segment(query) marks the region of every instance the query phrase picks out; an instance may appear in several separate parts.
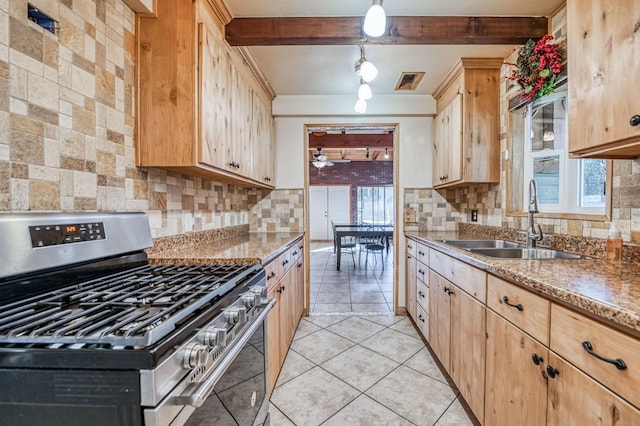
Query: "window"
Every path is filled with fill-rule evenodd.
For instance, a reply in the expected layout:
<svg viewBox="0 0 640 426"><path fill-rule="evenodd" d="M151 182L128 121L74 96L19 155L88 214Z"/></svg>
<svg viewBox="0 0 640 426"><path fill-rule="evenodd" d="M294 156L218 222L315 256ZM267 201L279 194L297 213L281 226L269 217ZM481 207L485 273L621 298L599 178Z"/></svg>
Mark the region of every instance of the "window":
<svg viewBox="0 0 640 426"><path fill-rule="evenodd" d="M524 195L521 199L523 211L528 210L528 196L529 180L534 179L537 185L539 208L541 212L552 212L575 213L604 215L606 206L605 188L607 160L597 159L570 159L568 153L567 92L557 92L551 95L541 98L529 105L526 115L524 126L523 173L521 185Z"/></svg>
<svg viewBox="0 0 640 426"><path fill-rule="evenodd" d="M378 224L393 224L394 220L394 190L393 186L385 186L363 187L357 187L357 219L358 223Z"/></svg>

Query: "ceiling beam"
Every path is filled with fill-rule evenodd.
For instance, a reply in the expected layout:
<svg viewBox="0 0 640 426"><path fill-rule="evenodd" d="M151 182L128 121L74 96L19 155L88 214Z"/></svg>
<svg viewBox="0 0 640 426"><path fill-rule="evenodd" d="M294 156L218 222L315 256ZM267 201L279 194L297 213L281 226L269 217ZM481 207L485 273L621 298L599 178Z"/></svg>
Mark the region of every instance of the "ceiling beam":
<svg viewBox="0 0 640 426"><path fill-rule="evenodd" d="M454 16L397 16L387 18L387 32L379 38L369 39L362 31L364 17L277 17L255 18L234 18L225 27L225 37L230 46L319 45L388 44L392 45L435 44L443 45L464 44L524 44L529 38L536 39L546 34L548 29L546 17L476 17Z"/></svg>
<svg viewBox="0 0 640 426"><path fill-rule="evenodd" d="M328 133L320 136L309 134L309 148L333 148L342 149L389 148L393 148L393 134L334 134Z"/></svg>

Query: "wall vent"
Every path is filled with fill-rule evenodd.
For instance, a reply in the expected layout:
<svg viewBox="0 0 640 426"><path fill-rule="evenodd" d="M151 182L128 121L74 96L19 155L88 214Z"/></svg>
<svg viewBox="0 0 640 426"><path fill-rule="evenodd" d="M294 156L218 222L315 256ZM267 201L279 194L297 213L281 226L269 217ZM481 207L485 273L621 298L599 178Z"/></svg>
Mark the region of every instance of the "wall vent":
<svg viewBox="0 0 640 426"><path fill-rule="evenodd" d="M27 18L40 26L51 33L56 34L58 29L58 21L57 21L46 14L36 7L29 3L28 2L27 13Z"/></svg>
<svg viewBox="0 0 640 426"><path fill-rule="evenodd" d="M423 72L402 72L402 73L394 90L415 90L422 79L425 73Z"/></svg>

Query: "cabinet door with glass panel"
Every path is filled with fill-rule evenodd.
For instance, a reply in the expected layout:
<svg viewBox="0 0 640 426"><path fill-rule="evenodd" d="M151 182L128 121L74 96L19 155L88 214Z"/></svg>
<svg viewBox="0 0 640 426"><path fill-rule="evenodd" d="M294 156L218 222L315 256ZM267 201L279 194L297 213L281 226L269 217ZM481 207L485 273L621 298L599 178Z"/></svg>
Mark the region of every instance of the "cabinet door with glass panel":
<svg viewBox="0 0 640 426"><path fill-rule="evenodd" d="M509 181L512 194L510 208L512 212L528 211L528 187L531 179L536 180L537 188L538 206L541 213L567 215L589 215L606 216L608 207L607 198L608 193L607 180L607 161L602 159L573 159L569 157L568 144L568 124L567 91L560 91L538 99L527 106L524 114L522 109L510 112L510 121L511 163Z"/></svg>

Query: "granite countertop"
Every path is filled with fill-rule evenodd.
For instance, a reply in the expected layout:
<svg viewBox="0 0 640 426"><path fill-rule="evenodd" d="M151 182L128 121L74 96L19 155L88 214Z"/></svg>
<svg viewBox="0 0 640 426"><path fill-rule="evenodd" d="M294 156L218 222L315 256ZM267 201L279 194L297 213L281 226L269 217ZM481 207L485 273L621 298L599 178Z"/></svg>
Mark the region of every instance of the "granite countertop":
<svg viewBox="0 0 640 426"><path fill-rule="evenodd" d="M189 264L213 264L236 263L266 264L275 258L296 241L302 238L304 233L252 233L235 236L219 240L206 240L190 246L177 249L149 253L149 262L154 263Z"/></svg>
<svg viewBox="0 0 640 426"><path fill-rule="evenodd" d="M640 337L640 268L632 263L614 262L591 258L564 260L560 259L546 260L532 260L492 258L480 255L442 243L442 239L480 239L477 235L471 236L452 231L453 232L406 232L405 235L412 237L430 246L492 274L501 277L571 306L623 329Z"/></svg>

